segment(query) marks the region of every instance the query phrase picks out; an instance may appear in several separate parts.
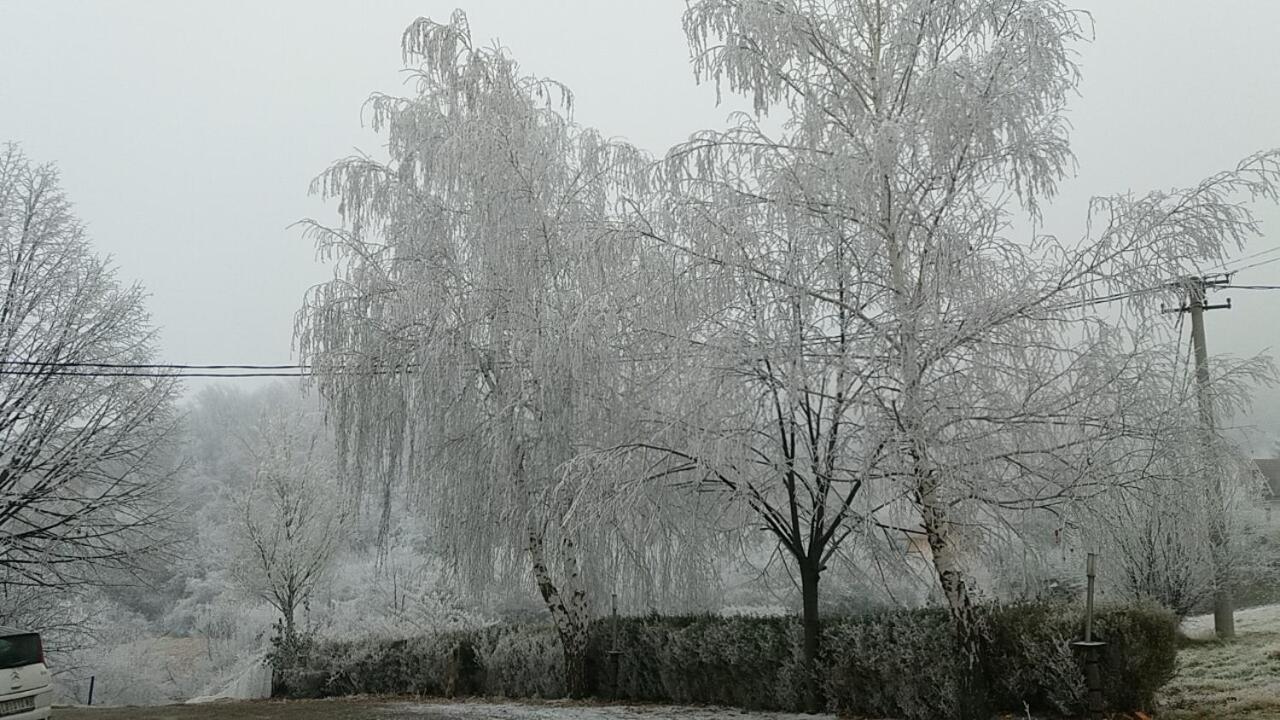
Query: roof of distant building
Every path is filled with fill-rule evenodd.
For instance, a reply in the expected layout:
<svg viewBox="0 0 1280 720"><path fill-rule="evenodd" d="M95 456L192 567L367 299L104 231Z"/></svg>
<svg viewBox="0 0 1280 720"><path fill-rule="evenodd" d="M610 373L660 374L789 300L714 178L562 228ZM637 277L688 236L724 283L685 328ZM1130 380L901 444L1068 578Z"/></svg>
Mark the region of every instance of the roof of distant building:
<svg viewBox="0 0 1280 720"><path fill-rule="evenodd" d="M1258 470L1266 481L1272 498L1280 499L1280 459L1254 459L1253 461Z"/></svg>

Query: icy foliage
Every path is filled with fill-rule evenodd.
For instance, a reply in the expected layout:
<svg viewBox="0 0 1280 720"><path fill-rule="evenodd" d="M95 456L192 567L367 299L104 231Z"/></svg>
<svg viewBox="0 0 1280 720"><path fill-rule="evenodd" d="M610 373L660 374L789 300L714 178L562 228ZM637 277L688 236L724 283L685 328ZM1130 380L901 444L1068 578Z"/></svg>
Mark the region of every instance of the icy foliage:
<svg viewBox="0 0 1280 720"><path fill-rule="evenodd" d="M491 580L496 570L533 578L569 647L582 647L594 597L626 583L626 601L691 608L706 600L685 577L708 575L707 560L690 532L679 541L671 529L697 516L696 501L646 514L604 495L585 507L574 504L585 496L571 492L599 466L574 459L594 449L613 447L635 430L632 413L663 369L661 355L651 364L633 362L643 347L633 327L651 293L649 260L631 236L618 233L608 213L619 194L645 190L644 158L637 150L570 123L568 90L551 81L526 77L502 51L473 46L464 14L456 13L447 25L419 19L403 35L406 61L417 62L415 98L371 97L372 127L387 134L390 164L355 157L336 163L316 181L316 191L339 200L342 228L308 227L322 254L338 263L337 279L313 289L299 318L298 347L320 376L319 388L336 423L340 453L357 479L378 483L388 510L394 487L406 487L430 518L434 539L475 587Z"/></svg>
<svg viewBox="0 0 1280 720"><path fill-rule="evenodd" d="M1088 38L1088 18L1056 1L845 2L706 0L692 4L685 20L698 77L752 98L757 112L783 110L783 130L772 134L750 116L723 132L707 131L669 152L664 164L669 200L663 210L636 213L649 234L720 283L689 283L715 313L720 345L762 344L771 349L793 345L792 357L858 378L858 385L824 394L844 401L861 443L855 468L876 482L874 524L923 536L948 603L967 608L973 594L970 558L987 545L987 529L1004 527L1011 514L1049 510L1071 525L1084 500L1142 484L1186 398L1156 381L1170 352L1164 327L1140 320L1162 300L1180 299L1169 283L1222 261L1258 229L1242 196L1275 200L1280 154L1261 152L1191 188L1094 200L1088 235L1071 243L1043 233L1023 242L1010 236L1010 216L1021 211L1032 215L1072 167L1064 109L1079 80L1074 46ZM790 374L753 369L781 409L779 438L815 386ZM1122 321L1094 312L1105 301L1135 310ZM790 468L786 442L762 464ZM1266 379L1271 369L1255 362L1251 377ZM811 435L821 426L798 422ZM754 348L744 356L769 358Z"/></svg>
<svg viewBox="0 0 1280 720"><path fill-rule="evenodd" d="M340 489L330 441L320 427L314 410L309 414L300 403L276 406L266 411L244 435L253 463L251 479L231 500L234 510L232 575L242 588L272 605L281 614L284 636L291 638L296 634L296 611L308 603L315 588L329 570L333 556L346 537L350 502Z"/></svg>
<svg viewBox="0 0 1280 720"><path fill-rule="evenodd" d="M313 366L351 476L382 496L384 537L397 502L424 508L431 542L472 586L532 575L572 662L606 593L617 591L624 607L693 608L708 602L718 529L767 533L801 591L807 658L817 657L819 580L837 564L886 579L925 574L964 631L976 630L974 603L997 583L977 571L1008 546L1039 552L1022 534L1084 535L1095 510L1152 504L1149 487L1171 479L1191 488L1231 451L1198 428L1186 379L1170 326L1151 311L1190 292L1185 278L1223 261L1258 229L1247 199L1276 199L1280 153L1262 152L1192 187L1094 200L1084 238L1013 237L1015 215L1040 223L1039 207L1073 168L1065 110L1079 80L1075 49L1089 38L1089 17L1055 0L837 1L696 0L684 16L697 77L752 99L756 114L735 116L729 129L699 132L657 161L572 123L567 88L523 75L504 51L474 46L465 16L413 23L402 39L417 95L370 98L373 126L387 137L389 162L360 157L337 162L313 188L338 202L340 227L306 226L337 276L309 293L297 325L299 348ZM1207 393L1222 405L1274 375L1267 361L1246 361L1215 376ZM1025 562L1020 587L1007 594L1042 592Z"/></svg>
<svg viewBox="0 0 1280 720"><path fill-rule="evenodd" d="M726 617L779 617L791 614L788 608L777 606L727 606L721 608L718 612L719 615Z"/></svg>
<svg viewBox="0 0 1280 720"><path fill-rule="evenodd" d="M332 579L318 591L311 607L315 631L321 637L339 640L392 639L474 629L489 625L494 621L478 603L468 601L454 589L446 572L442 571L443 562L416 546L396 542L376 562L366 553L349 553L336 559Z"/></svg>

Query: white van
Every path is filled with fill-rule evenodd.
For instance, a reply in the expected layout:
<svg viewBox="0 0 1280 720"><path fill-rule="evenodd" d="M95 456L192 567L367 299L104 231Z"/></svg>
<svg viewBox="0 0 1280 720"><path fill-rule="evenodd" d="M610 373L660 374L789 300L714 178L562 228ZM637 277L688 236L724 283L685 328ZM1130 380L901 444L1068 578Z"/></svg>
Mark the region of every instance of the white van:
<svg viewBox="0 0 1280 720"><path fill-rule="evenodd" d="M0 720L45 720L49 718L53 692L50 673L45 664L42 643L38 633L0 626Z"/></svg>

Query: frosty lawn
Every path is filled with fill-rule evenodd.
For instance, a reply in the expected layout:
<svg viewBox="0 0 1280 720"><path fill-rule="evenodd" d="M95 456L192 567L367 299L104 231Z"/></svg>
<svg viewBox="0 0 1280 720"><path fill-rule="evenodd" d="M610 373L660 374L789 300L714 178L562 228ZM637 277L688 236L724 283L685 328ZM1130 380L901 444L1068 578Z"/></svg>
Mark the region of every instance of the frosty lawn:
<svg viewBox="0 0 1280 720"><path fill-rule="evenodd" d="M408 719L438 720L644 720L663 718L695 720L730 717L742 720L831 720L835 716L746 711L719 707L682 707L667 705L604 705L558 701L526 703L498 702L411 702L382 698L358 697L341 699L305 701L218 702L213 704L138 708L62 708L56 716L61 720L202 720L216 718L254 718L258 720L291 720L295 718L315 718L319 720ZM1237 615L1238 640L1224 644L1213 639L1211 615L1189 618L1182 627L1190 640L1180 653L1178 675L1161 693L1159 718L1171 720L1270 720L1280 716L1280 605L1240 610Z"/></svg>
<svg viewBox="0 0 1280 720"><path fill-rule="evenodd" d="M800 715L781 713L749 712L727 708L707 707L698 708L654 705L648 706L593 706L560 701L536 704L494 703L432 703L391 701L375 698L354 698L339 700L246 702L146 707L88 708L81 707L60 709L56 716L60 720L396 720L658 720L666 718L681 720L709 720L730 717L736 720L835 720L833 715Z"/></svg>
<svg viewBox="0 0 1280 720"><path fill-rule="evenodd" d="M1273 605L1239 611L1236 615L1237 640L1224 644L1213 639L1212 616L1189 617L1183 628L1191 642L1179 652L1179 672L1162 693L1164 712L1161 716L1177 720L1269 720L1280 716L1280 606Z"/></svg>
<svg viewBox="0 0 1280 720"><path fill-rule="evenodd" d="M788 713L748 712L733 708L716 707L648 706L594 706L565 703L551 703L539 705L504 703L449 703L445 704L409 704L388 706L390 713L404 712L409 717L419 717L430 720L649 720L661 718L678 718L682 720L710 720L730 717L742 720L835 720L835 715L809 715Z"/></svg>

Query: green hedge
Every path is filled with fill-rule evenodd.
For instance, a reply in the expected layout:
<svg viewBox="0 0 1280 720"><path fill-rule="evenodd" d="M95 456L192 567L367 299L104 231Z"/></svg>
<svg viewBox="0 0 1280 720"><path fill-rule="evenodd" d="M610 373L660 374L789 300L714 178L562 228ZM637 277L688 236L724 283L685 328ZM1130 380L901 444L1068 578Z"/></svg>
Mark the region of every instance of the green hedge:
<svg viewBox="0 0 1280 720"><path fill-rule="evenodd" d="M591 628L588 651L592 693L599 698L795 711L803 708L800 622L795 618L649 617L598 620ZM405 693L433 696L463 694L514 697L557 697L564 694L563 662L556 634L551 627L500 625L476 631L397 641L318 644L297 667L282 669L282 676L311 679L320 694ZM818 673L829 709L846 715L914 719L953 717L968 666L960 661L950 621L944 609L883 612L825 619ZM981 661L989 701L996 711L1078 714L1083 710L1083 675L1071 641L1079 637L1083 614L1077 605L1011 605L982 613L984 646ZM1095 620L1096 635L1109 643L1104 664L1105 695L1112 710L1151 710L1157 690L1173 676L1176 652L1176 618L1165 610L1141 606L1100 608ZM621 654L610 655L616 635Z"/></svg>
<svg viewBox="0 0 1280 720"><path fill-rule="evenodd" d="M563 661L558 638L552 627L499 625L472 632L455 632L407 639L318 643L312 646L296 667L276 667L277 674L285 680L279 694L337 696L364 694L410 694L426 696L484 695L514 697L554 698L564 695ZM317 675L322 676L312 689L310 680Z"/></svg>
<svg viewBox="0 0 1280 720"><path fill-rule="evenodd" d="M998 707L1016 710L1024 701L1033 709L1069 714L1079 713L1083 709L1084 689L1077 651L1069 645L1082 634L1083 614L1078 606L1048 606L1029 605L1004 608L996 613L988 631L989 649L986 660L993 701ZM1156 692L1173 677L1176 667L1178 619L1171 611L1152 605L1105 607L1095 615L1094 638L1108 642L1103 658L1104 695L1109 707L1118 710L1153 710Z"/></svg>
<svg viewBox="0 0 1280 720"><path fill-rule="evenodd" d="M857 716L905 718L945 718L947 710L957 707L962 665L959 660L951 622L945 609L874 613L852 618L840 618L824 624L822 641L824 658L821 680L831 709Z"/></svg>
<svg viewBox="0 0 1280 720"><path fill-rule="evenodd" d="M588 644L589 666L595 669L594 692L598 697L685 704L715 704L757 709L790 709L798 707L798 690L802 685L800 660L800 625L794 618L759 618L704 616L670 617L653 616L646 618L622 618L617 623L618 669L616 683L609 651L615 630L613 620L601 620L593 625Z"/></svg>

